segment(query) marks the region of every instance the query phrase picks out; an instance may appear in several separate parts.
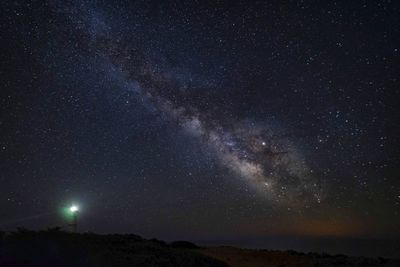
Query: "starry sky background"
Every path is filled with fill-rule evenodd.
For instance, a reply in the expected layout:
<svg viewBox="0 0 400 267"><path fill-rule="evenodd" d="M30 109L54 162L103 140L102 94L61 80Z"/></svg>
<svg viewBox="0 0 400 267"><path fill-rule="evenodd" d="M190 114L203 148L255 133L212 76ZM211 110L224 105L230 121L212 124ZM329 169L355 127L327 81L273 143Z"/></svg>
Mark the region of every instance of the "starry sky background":
<svg viewBox="0 0 400 267"><path fill-rule="evenodd" d="M399 5L390 1L363 1L319 3L312 1L258 2L188 1L182 2L152 1L97 1L66 3L59 1L40 2L2 1L1 7L0 202L0 229L13 229L18 226L37 228L67 224L59 215L59 209L74 202L81 206L80 229L98 232L129 232L160 238L213 239L255 238L274 235L286 236L400 238L399 121L399 76L400 22Z"/></svg>

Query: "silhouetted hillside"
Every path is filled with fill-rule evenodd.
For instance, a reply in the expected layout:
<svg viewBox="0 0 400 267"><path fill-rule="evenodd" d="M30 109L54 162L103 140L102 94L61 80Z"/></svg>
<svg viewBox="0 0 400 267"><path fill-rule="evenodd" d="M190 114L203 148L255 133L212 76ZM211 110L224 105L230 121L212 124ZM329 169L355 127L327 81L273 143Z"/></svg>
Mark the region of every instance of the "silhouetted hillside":
<svg viewBox="0 0 400 267"><path fill-rule="evenodd" d="M163 241L155 239L148 240L134 234L124 234L101 235L90 233L82 233L82 234L65 232L58 228L53 228L43 231L33 231L22 229L9 233L0 232L0 266L27 267L35 266L46 267L52 267L87 266L91 267L120 266L183 266L187 267L196 266L222 267L226 266L237 267L270 266L302 267L357 266L361 267L374 266L396 267L400 266L400 261L381 258L349 257L344 255L331 255L322 253L303 253L290 250L283 251L245 249L224 246L216 247L200 247L190 242L184 241L176 241L169 244Z"/></svg>
<svg viewBox="0 0 400 267"><path fill-rule="evenodd" d="M186 249L173 248L162 241L154 240L147 240L135 235L121 235L117 234L109 235L101 235L89 233L78 234L61 231L58 227L50 230L36 232L23 229L2 236L0 246L0 266L49 266L53 267L84 266L201 266L211 266L220 267L227 265L217 260Z"/></svg>

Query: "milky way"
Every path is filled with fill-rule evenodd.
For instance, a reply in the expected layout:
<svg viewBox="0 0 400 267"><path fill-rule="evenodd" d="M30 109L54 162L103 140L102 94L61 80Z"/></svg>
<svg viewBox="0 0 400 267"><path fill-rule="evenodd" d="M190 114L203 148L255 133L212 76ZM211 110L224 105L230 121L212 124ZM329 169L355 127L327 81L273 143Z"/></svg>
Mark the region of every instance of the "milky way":
<svg viewBox="0 0 400 267"><path fill-rule="evenodd" d="M317 3L309 1L167 1L54 0L50 1L1 1L1 43L0 154L0 229L10 230L23 226L39 229L57 225L68 227L56 211L74 202L82 208L82 231L130 233L171 240L228 239L252 240L269 236L338 235L374 238L400 236L399 137L398 108L399 90L398 69L400 28L398 21L399 5L392 1L328 1Z"/></svg>
<svg viewBox="0 0 400 267"><path fill-rule="evenodd" d="M95 9L91 9L88 13L78 11L77 7L60 5L57 10L62 14L66 15L70 21L81 34L82 41L88 49L107 61L111 68L120 73L119 79L123 79L128 91L135 92L145 105L157 110L163 119L174 122L194 137L199 138L210 150L214 152L221 166L226 167L234 176L242 178L253 190L274 203L307 206L313 203L320 203L323 193L322 188L306 164L306 160L284 132L264 123L251 121L241 118L233 118L219 107L213 106L212 100L194 93L172 75L168 67L162 66L155 60L145 56L138 41L131 37L114 38L106 23Z"/></svg>

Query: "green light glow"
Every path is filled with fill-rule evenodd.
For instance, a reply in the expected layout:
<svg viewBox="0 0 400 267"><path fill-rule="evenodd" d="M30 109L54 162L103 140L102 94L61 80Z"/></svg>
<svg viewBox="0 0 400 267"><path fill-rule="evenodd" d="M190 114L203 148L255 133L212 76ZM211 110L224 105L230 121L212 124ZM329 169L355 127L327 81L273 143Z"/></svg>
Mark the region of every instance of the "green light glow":
<svg viewBox="0 0 400 267"><path fill-rule="evenodd" d="M63 218L68 221L72 219L75 215L77 215L80 210L80 207L78 205L74 204L73 205L67 206L65 206L60 209L60 213Z"/></svg>

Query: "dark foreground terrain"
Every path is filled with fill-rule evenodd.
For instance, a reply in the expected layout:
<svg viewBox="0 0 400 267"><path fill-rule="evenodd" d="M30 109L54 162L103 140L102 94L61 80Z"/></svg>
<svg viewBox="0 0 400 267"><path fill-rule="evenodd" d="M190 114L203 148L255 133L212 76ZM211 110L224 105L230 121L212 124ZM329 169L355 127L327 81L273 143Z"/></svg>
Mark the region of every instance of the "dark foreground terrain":
<svg viewBox="0 0 400 267"><path fill-rule="evenodd" d="M307 254L289 251L254 250L231 247L198 247L191 243L183 241L174 242L169 244L155 239L148 240L136 235L122 235L118 234L106 235L101 235L90 233L75 234L62 231L57 228L36 232L23 229L6 234L0 232L0 266L55 266L59 267L78 266L195 266L274 266L278 267L291 266L400 266L400 261L376 258L349 257L342 255L333 256L325 254L307 253Z"/></svg>
<svg viewBox="0 0 400 267"><path fill-rule="evenodd" d="M18 231L3 235L0 247L0 266L47 266L52 267L87 266L91 267L98 266L182 266L209 266L222 267L227 265L219 260L197 253L191 249L181 247L189 246L185 242L168 244L162 241L154 240L147 240L135 235L121 235L117 234L107 235L101 235L89 233L77 234L60 231L56 228L37 232L20 229Z"/></svg>
<svg viewBox="0 0 400 267"><path fill-rule="evenodd" d="M330 267L360 266L364 267L369 266L386 266L384 267L393 266L400 267L400 261L381 258L350 257L343 255L335 255L312 253L301 253L293 251L279 251L265 250L243 249L232 247L209 247L198 250L205 255L213 257L227 263L228 266L235 267L265 266L278 267L307 267L311 266Z"/></svg>

